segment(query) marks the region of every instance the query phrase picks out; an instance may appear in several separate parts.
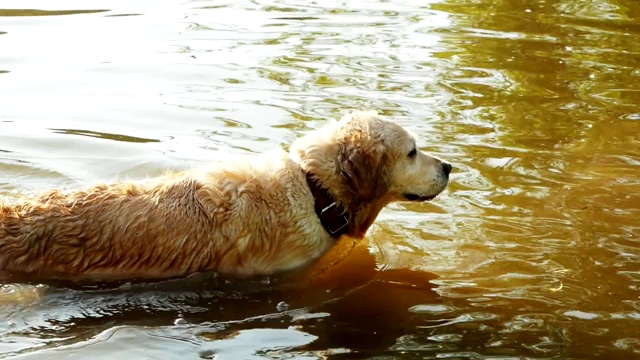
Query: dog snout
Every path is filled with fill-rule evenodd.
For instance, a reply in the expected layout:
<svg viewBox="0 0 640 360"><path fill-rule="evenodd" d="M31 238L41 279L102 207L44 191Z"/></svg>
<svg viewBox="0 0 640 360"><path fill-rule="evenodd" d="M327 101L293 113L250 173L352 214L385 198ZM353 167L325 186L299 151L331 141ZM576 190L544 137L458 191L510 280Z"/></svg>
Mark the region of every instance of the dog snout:
<svg viewBox="0 0 640 360"><path fill-rule="evenodd" d="M452 165L448 163L444 162L442 162L442 168L445 175L448 176L450 173L452 169Z"/></svg>

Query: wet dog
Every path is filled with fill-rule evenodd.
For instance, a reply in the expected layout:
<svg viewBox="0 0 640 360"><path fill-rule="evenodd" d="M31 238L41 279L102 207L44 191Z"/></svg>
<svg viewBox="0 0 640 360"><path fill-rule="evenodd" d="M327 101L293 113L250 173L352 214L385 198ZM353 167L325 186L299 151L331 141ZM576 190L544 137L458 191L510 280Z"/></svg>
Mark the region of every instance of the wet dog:
<svg viewBox="0 0 640 360"><path fill-rule="evenodd" d="M313 262L327 251L341 235L362 238L383 207L394 201L429 201L445 189L452 166L417 149L415 138L399 125L372 112L357 112L297 140L288 153L280 150L236 161L218 162L206 167L135 182L116 182L68 192L53 190L37 196L0 204L0 272L37 279L98 280L155 279L183 276L198 272L211 271L233 276L268 275L295 269Z"/></svg>

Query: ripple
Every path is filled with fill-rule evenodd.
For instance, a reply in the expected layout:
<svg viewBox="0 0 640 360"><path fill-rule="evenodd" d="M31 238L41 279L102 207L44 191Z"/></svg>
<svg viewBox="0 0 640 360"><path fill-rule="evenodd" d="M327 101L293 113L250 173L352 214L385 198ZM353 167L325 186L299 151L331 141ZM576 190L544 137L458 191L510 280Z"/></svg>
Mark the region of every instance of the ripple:
<svg viewBox="0 0 640 360"><path fill-rule="evenodd" d="M584 320L594 320L602 317L598 314L585 312L577 310L570 310L572 311L567 311L563 313L564 315Z"/></svg>
<svg viewBox="0 0 640 360"><path fill-rule="evenodd" d="M458 334L438 334L440 335L435 335L428 337L429 340L437 342L453 342L453 343L462 341L463 340L463 336Z"/></svg>
<svg viewBox="0 0 640 360"><path fill-rule="evenodd" d="M490 313L482 313L478 312L476 313L471 313L463 314L457 317L452 319L448 319L434 320L429 322L438 322L438 324L432 325L419 325L418 328L429 328L446 327L454 324L465 323L475 323L488 321L497 319L497 315Z"/></svg>
<svg viewBox="0 0 640 360"><path fill-rule="evenodd" d="M416 305L410 308L409 311L414 313L423 314L440 314L452 312L455 310L453 308L445 305L437 304L422 304L420 305Z"/></svg>
<svg viewBox="0 0 640 360"><path fill-rule="evenodd" d="M65 134L70 135L76 135L92 137L103 139L118 141L131 142L140 143L155 142L159 142L162 140L154 139L149 139L137 137L121 134L115 134L92 131L88 130L74 129L50 129L55 133Z"/></svg>
<svg viewBox="0 0 640 360"><path fill-rule="evenodd" d="M0 16L57 16L64 15L87 14L91 14L96 13L107 12L111 10L53 10L27 9L0 9Z"/></svg>
<svg viewBox="0 0 640 360"><path fill-rule="evenodd" d="M375 259L366 258L372 267L417 272L420 283L397 293L390 283L353 301L344 301L362 288L330 292L331 306L312 294L296 297L250 283L244 291L204 286L125 286L120 289L47 289L36 298L8 304L0 342L3 353L35 352L32 357L99 357L104 353L133 357L197 355L201 357L322 357L338 355L481 358L486 356L586 358L636 356L638 272L637 140L639 91L637 11L623 2L493 2L484 0L379 2L375 1L301 3L295 0L264 0L221 3L207 0L144 5L123 2L108 12L60 17L7 16L0 32L4 44L2 79L10 91L3 94L0 191L10 197L15 190L74 185L88 178L110 178L116 174L143 176L159 172L170 159L181 165L200 163L227 153L252 153L287 146L296 138L356 108L372 108L393 117L417 135L421 148L455 164L449 188L432 203L395 205L384 210L369 237ZM62 15L66 9L14 10L12 15ZM283 300L291 309L278 313L275 307ZM367 291L381 284L375 281L363 286ZM33 287L10 293L32 294Z"/></svg>

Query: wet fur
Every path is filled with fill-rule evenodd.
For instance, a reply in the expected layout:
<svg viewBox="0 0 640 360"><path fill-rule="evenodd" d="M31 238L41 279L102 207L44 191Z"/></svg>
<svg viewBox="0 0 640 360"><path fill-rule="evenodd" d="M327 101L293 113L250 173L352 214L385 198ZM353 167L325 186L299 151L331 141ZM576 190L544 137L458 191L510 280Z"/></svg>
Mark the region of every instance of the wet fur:
<svg viewBox="0 0 640 360"><path fill-rule="evenodd" d="M214 271L232 276L266 275L293 269L308 264L326 252L336 242L324 229L314 211L314 201L305 179L305 171L311 172L317 179L351 215L348 235L357 238L364 236L382 208L390 202L404 200L403 194L407 192L433 197L446 187L447 175L442 173L442 162L421 152L413 163L405 157L414 145L414 138L398 125L368 112L357 112L296 141L289 152L278 151L241 160L216 163L204 168L135 182L116 182L68 192L54 190L32 198L26 197L10 202L0 202L0 273L40 279L102 280L144 278L169 278L204 271Z"/></svg>

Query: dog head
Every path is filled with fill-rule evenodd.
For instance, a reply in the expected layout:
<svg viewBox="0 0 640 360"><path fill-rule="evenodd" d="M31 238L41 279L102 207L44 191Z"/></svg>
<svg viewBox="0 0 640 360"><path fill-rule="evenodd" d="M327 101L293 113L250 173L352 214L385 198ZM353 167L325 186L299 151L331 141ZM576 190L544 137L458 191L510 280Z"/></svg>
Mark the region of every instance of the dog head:
<svg viewBox="0 0 640 360"><path fill-rule="evenodd" d="M299 163L303 170L313 175L334 197L347 210L363 204L382 201L386 204L395 201L423 201L430 200L444 190L448 182L451 165L416 148L416 139L399 125L372 112L355 112L328 126L312 133L296 141L290 150L292 158Z"/></svg>

